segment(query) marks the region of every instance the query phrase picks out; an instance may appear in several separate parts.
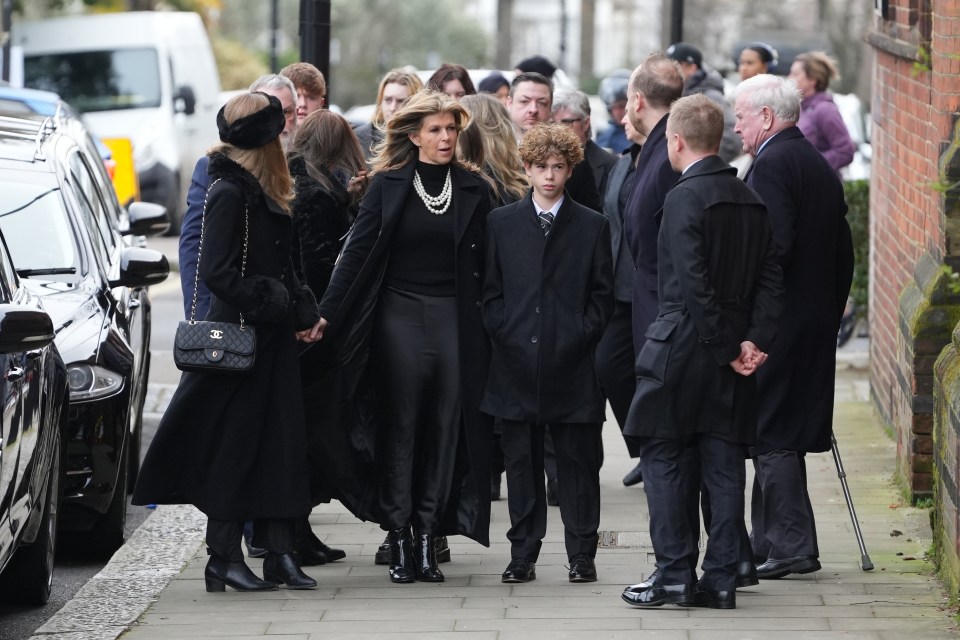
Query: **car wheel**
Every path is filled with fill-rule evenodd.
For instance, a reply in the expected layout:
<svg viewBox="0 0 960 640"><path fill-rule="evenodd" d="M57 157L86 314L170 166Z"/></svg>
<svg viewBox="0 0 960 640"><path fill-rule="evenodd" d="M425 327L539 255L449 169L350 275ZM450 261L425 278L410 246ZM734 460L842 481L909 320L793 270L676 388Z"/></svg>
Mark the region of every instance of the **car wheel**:
<svg viewBox="0 0 960 640"><path fill-rule="evenodd" d="M128 445L123 455L112 499L107 510L96 523L93 528L83 534L87 541L85 546L94 556L108 558L123 545L127 505L127 494L130 448Z"/></svg>
<svg viewBox="0 0 960 640"><path fill-rule="evenodd" d="M39 531L34 542L19 549L3 575L0 590L0 595L4 600L21 604L39 606L48 602L51 592L56 544L59 509L62 498L64 470L62 465L65 458L65 442L58 424L57 426L53 460L47 485L45 504Z"/></svg>

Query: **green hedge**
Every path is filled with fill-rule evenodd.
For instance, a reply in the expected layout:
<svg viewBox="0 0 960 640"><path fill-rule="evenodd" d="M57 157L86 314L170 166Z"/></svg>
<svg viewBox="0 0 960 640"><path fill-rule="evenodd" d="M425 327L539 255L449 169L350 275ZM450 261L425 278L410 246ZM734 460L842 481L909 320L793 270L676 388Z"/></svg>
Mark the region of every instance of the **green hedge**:
<svg viewBox="0 0 960 640"><path fill-rule="evenodd" d="M851 228L855 261L853 280L851 294L858 308L858 315L865 318L868 308L869 274L869 180L857 180L844 182L846 200L849 208L847 219Z"/></svg>

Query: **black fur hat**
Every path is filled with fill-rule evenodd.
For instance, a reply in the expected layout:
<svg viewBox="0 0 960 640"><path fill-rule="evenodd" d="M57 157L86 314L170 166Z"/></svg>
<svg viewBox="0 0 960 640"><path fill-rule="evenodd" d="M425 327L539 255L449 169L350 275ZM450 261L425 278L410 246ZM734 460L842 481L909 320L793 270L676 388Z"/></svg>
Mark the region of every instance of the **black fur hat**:
<svg viewBox="0 0 960 640"><path fill-rule="evenodd" d="M220 109L217 115L217 123L220 141L242 149L252 149L262 147L279 136L286 124L282 106L280 102L276 97L260 92L256 92L267 97L269 101L268 105L262 109L244 117L238 119L231 123L227 123L224 113L225 106Z"/></svg>

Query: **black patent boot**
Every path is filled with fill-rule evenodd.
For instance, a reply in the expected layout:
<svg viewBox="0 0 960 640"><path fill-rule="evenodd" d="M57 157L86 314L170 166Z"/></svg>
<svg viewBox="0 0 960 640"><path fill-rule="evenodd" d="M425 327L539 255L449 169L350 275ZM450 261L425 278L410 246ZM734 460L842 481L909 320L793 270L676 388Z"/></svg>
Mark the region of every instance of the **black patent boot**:
<svg viewBox="0 0 960 640"><path fill-rule="evenodd" d="M401 528L389 531L388 537L390 548L390 555L389 578L394 583L413 583L416 578L416 562L414 558L413 542L409 528Z"/></svg>
<svg viewBox="0 0 960 640"><path fill-rule="evenodd" d="M229 562L215 555L211 555L205 568L204 574L206 590L210 592L224 592L227 585L238 591L267 591L277 589L277 585L261 579L253 573L251 569L242 561Z"/></svg>
<svg viewBox="0 0 960 640"><path fill-rule="evenodd" d="M438 567L435 540L434 537L427 534L420 534L416 537L418 561L416 571L416 576L417 580L427 582L444 582L444 576Z"/></svg>
<svg viewBox="0 0 960 640"><path fill-rule="evenodd" d="M264 580L277 584L283 584L292 589L312 589L317 586L317 582L302 572L295 559L294 553L277 553L268 551L263 563Z"/></svg>

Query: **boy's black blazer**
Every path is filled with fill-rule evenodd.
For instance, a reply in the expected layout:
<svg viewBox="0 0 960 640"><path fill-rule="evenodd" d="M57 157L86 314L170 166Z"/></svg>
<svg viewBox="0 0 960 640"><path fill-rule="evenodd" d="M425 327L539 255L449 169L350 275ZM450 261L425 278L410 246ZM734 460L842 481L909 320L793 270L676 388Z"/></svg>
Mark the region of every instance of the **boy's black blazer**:
<svg viewBox="0 0 960 640"><path fill-rule="evenodd" d="M493 354L481 410L492 415L513 420L547 423L603 422L606 404L595 372L594 352L614 308L612 256L608 219L566 196L547 237L543 236L530 191L522 200L490 212L486 232L486 269L483 292L483 321L493 343Z"/></svg>

